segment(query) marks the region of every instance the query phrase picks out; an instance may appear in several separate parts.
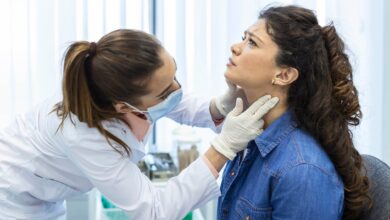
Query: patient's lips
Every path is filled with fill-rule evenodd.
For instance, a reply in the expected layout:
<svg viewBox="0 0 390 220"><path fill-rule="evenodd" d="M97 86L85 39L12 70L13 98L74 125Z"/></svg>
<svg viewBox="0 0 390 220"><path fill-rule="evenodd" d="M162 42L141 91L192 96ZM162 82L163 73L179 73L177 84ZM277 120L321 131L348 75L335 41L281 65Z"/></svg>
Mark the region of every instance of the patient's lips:
<svg viewBox="0 0 390 220"><path fill-rule="evenodd" d="M235 66L237 65L233 62L232 58L229 58L228 63L226 64L228 67Z"/></svg>

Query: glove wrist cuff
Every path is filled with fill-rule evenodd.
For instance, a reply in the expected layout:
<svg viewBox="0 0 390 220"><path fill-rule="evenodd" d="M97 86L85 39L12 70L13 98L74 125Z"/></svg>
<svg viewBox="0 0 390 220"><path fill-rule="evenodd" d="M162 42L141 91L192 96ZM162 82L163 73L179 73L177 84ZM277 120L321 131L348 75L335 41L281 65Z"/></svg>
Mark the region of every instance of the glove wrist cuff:
<svg viewBox="0 0 390 220"><path fill-rule="evenodd" d="M211 143L211 144L214 148L217 151L223 155L230 160L233 160L236 155L236 153L234 152L222 142L219 140L218 136L212 140Z"/></svg>

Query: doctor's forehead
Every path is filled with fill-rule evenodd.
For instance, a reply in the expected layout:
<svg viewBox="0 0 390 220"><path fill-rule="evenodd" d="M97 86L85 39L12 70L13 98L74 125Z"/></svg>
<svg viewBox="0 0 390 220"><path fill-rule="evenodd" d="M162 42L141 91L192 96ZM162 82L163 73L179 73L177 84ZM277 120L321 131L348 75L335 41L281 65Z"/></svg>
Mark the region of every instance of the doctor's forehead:
<svg viewBox="0 0 390 220"><path fill-rule="evenodd" d="M159 90L155 88L164 88L170 85L174 79L176 72L176 63L174 59L169 53L164 50L163 49L160 53L161 59L163 61L163 65L154 72L148 83L148 87L157 93L158 93Z"/></svg>

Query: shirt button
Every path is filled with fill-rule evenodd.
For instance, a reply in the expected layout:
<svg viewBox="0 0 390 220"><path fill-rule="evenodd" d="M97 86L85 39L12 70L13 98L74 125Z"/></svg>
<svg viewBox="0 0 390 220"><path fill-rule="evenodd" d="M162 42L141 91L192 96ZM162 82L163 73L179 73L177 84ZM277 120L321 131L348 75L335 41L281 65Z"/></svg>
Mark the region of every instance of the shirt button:
<svg viewBox="0 0 390 220"><path fill-rule="evenodd" d="M235 172L233 171L229 174L232 176L236 175L235 174Z"/></svg>
<svg viewBox="0 0 390 220"><path fill-rule="evenodd" d="M227 208L223 208L222 212L223 212L224 215L227 215L228 213L228 209Z"/></svg>

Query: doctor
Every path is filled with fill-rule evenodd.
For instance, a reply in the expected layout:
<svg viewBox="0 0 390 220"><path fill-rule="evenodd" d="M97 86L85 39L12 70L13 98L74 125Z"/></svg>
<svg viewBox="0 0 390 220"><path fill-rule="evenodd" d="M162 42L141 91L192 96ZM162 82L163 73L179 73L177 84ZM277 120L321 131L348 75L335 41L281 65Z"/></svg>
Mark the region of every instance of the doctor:
<svg viewBox="0 0 390 220"><path fill-rule="evenodd" d="M102 37L98 43L76 42L69 47L65 55L64 64L63 91L61 95L50 98L38 106L33 111L16 118L13 123L0 132L0 219L62 219L65 215L64 200L72 196L87 192L95 187L117 206L128 212L132 219L180 219L189 211L221 195L216 180L218 172L227 161L244 149L248 142L261 133L263 124L262 118L279 100L267 96L260 99L243 112L243 102L239 98L234 106L238 92L233 86L227 94L210 102L199 100L182 94L181 88L175 77L176 67L174 60L154 37L143 32L131 30L117 30ZM177 176L169 180L164 190L154 188L148 178L141 173L136 164L144 155L144 144L156 120L167 115L177 122L195 126L215 128L215 124L225 115L223 128L213 141L205 154Z"/></svg>

